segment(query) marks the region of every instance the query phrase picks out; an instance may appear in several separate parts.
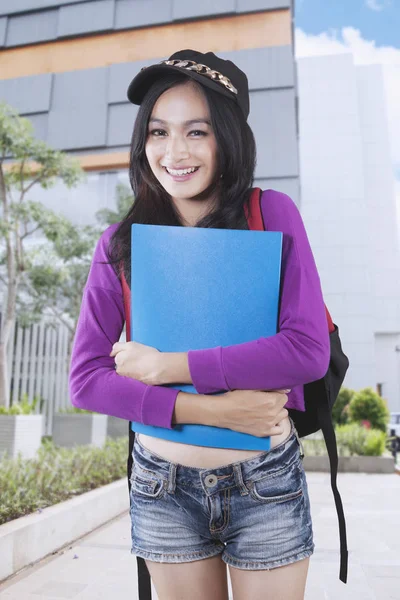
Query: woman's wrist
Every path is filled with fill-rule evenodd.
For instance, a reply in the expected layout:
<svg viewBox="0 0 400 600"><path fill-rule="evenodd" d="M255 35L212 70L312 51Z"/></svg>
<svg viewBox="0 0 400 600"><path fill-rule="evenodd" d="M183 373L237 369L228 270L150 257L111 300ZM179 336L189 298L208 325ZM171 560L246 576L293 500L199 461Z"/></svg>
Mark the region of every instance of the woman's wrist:
<svg viewBox="0 0 400 600"><path fill-rule="evenodd" d="M192 381L188 363L188 354L185 352L161 352L162 368L162 378L164 384L192 384Z"/></svg>
<svg viewBox="0 0 400 600"><path fill-rule="evenodd" d="M215 397L199 394L195 394L183 392L179 392L176 398L172 420L172 424L198 424L212 426L219 426L221 421L220 415L221 413L221 405Z"/></svg>

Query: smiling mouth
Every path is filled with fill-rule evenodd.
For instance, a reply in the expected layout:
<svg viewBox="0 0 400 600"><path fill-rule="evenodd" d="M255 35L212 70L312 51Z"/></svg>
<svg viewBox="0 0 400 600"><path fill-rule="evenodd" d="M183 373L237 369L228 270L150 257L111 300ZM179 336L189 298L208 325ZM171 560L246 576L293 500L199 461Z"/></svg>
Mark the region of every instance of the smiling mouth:
<svg viewBox="0 0 400 600"><path fill-rule="evenodd" d="M185 173L185 175L190 174L197 171L200 167L188 167L185 169L169 169L168 167L164 166L162 167L170 174L175 175L179 174L171 171L182 171L188 169L194 169L193 171L191 170L190 173Z"/></svg>
<svg viewBox="0 0 400 600"><path fill-rule="evenodd" d="M195 167L193 172L192 170L188 173L179 174L168 171L168 169L164 166L163 168L167 174L171 177L176 180L180 179L185 180L193 176L200 168L201 167Z"/></svg>

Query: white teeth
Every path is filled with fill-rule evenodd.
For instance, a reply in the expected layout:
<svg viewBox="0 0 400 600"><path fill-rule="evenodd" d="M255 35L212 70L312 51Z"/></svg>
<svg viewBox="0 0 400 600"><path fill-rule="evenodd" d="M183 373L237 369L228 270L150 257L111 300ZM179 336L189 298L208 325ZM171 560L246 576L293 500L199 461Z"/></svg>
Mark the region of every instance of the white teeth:
<svg viewBox="0 0 400 600"><path fill-rule="evenodd" d="M176 170L170 169L166 167L165 167L168 173L169 173L173 175L185 175L194 172L196 169L196 167L188 168L190 169Z"/></svg>

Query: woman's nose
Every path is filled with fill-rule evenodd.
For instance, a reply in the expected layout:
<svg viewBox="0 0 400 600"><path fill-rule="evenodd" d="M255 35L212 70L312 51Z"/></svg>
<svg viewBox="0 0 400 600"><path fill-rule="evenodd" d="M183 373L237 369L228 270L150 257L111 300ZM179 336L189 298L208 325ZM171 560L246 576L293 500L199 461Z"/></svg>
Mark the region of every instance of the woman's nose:
<svg viewBox="0 0 400 600"><path fill-rule="evenodd" d="M170 136L168 140L166 151L166 155L171 161L184 158L189 156L188 145L187 147L187 142L184 137L178 136Z"/></svg>

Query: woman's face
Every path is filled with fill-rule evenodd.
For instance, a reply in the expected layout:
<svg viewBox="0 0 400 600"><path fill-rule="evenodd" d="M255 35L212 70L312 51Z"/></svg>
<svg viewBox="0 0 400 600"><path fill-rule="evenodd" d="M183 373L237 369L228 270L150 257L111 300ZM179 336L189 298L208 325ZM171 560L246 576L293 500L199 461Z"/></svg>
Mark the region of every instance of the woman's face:
<svg viewBox="0 0 400 600"><path fill-rule="evenodd" d="M164 188L171 196L185 217L185 208L192 197L196 196L209 186L215 176L217 151L216 139L212 129L207 101L201 91L193 83L189 82L182 85L176 86L163 93L158 99L155 104L149 121L147 138L145 150L148 161L155 176ZM180 175L179 170L196 168L194 173ZM200 201L203 208L208 201Z"/></svg>

